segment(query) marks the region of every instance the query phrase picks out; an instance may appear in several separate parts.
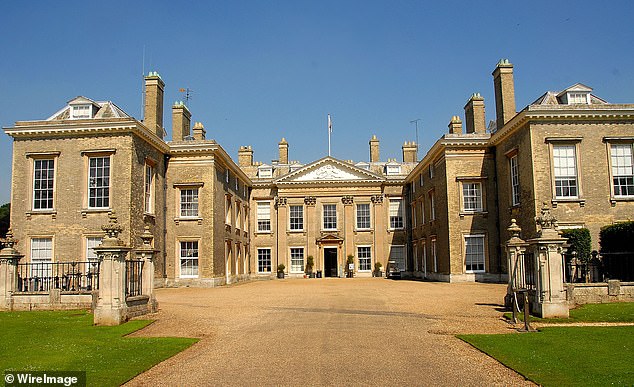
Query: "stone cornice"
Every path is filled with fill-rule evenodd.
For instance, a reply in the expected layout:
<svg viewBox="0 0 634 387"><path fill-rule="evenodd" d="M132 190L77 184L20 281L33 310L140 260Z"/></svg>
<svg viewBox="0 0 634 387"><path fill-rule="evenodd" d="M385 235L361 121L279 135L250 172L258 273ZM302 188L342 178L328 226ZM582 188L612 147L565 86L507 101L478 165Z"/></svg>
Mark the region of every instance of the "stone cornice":
<svg viewBox="0 0 634 387"><path fill-rule="evenodd" d="M111 118L109 119L81 120L45 121L18 121L14 127L7 127L3 128L6 134L15 139L46 138L47 137L75 137L79 135L132 134L136 135L152 145L161 152L167 153L168 147L166 143L148 130L141 122L131 118Z"/></svg>
<svg viewBox="0 0 634 387"><path fill-rule="evenodd" d="M174 158L191 156L208 155L212 155L214 160L219 160L223 165L227 167L240 177L241 180L247 182L248 186L253 186L253 182L244 172L231 158L219 144L213 140L194 140L190 141L168 142L170 155Z"/></svg>
<svg viewBox="0 0 634 387"><path fill-rule="evenodd" d="M607 105L594 105L582 106L576 105L572 106L568 105L530 105L516 115L501 129L495 132L491 138L490 144L494 146L500 143L519 128L530 122L540 122L544 123L577 121L586 122L603 122L611 120L622 121L634 121L634 105L630 104L617 105L613 104Z"/></svg>

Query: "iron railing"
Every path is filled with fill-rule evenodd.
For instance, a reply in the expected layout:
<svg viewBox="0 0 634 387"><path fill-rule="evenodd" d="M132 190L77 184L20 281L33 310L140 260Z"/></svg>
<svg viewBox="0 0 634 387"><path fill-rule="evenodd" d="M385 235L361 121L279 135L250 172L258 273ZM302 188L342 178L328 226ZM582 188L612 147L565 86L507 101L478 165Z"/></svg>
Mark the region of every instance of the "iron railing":
<svg viewBox="0 0 634 387"><path fill-rule="evenodd" d="M100 263L97 261L88 261L80 262L74 261L72 262L52 262L30 263L19 263L17 266L17 292L48 292L53 289L58 289L65 292L89 293L99 289L99 275Z"/></svg>
<svg viewBox="0 0 634 387"><path fill-rule="evenodd" d="M626 282L634 281L634 252L621 252L607 253L603 252L601 255L603 265L604 275L606 279L615 279Z"/></svg>
<svg viewBox="0 0 634 387"><path fill-rule="evenodd" d="M524 282L526 289L531 290L535 290L536 286L536 271L535 264L534 253L530 252L526 252L522 254L524 270Z"/></svg>
<svg viewBox="0 0 634 387"><path fill-rule="evenodd" d="M126 297L138 296L142 294L142 277L143 267L144 261L140 260L125 260L125 267L126 268L125 275L125 280L126 292L125 290Z"/></svg>

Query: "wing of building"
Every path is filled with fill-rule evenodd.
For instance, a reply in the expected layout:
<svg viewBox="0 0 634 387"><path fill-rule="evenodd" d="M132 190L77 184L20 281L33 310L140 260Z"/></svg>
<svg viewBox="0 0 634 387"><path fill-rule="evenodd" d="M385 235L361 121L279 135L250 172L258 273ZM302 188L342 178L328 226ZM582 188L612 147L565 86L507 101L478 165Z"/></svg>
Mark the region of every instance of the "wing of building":
<svg viewBox="0 0 634 387"><path fill-rule="evenodd" d="M142 245L141 236L147 226L154 237L154 248L160 251L156 267L157 284L165 286L213 286L252 278L274 276L281 264L287 276L305 276L308 262L313 262L312 272L325 277L340 277L350 270L357 276L372 276L377 264L403 275L443 281L505 281L508 272L503 246L510 236L506 228L516 218L526 240L538 234L534 220L545 202L559 222L560 228L589 228L596 249L601 226L634 218L634 104L612 104L594 95L591 87L578 83L560 92L547 92L522 110L516 112L512 63L500 61L493 71L496 119L486 126L484 98L474 93L464 106L464 121L458 114L451 118L448 131L419 161L417 144L405 141L401 162L391 157L381 161L377 136L369 138L369 160L355 161L327 157L314 161L290 161L291 145L283 138L279 144L279 158L266 163L254 161L254 148L249 145L239 148L237 165L219 143L206 139L206 130L200 122L191 127L191 112L181 101L172 106L172 141L166 141L163 120L163 81L156 72L145 77L145 109L143 122L130 116L112 102L77 97L44 121L19 121L4 131L13 138L11 227L27 262L96 260L92 248L99 244L109 212L115 212L124 228L123 239L134 250Z"/></svg>

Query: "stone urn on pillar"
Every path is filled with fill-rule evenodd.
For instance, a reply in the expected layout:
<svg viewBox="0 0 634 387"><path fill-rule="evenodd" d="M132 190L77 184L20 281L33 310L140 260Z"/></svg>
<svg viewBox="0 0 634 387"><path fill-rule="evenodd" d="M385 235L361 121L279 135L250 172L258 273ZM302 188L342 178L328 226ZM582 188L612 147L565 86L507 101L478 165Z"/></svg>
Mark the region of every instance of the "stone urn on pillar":
<svg viewBox="0 0 634 387"><path fill-rule="evenodd" d="M123 231L123 227L117 222L117 218L113 210L109 215L109 222L101 227L105 234L101 244L94 248L100 262L99 281L99 287L97 303L94 313L94 323L97 325L118 325L128 320L125 287L125 258L131 249L119 238L119 234Z"/></svg>

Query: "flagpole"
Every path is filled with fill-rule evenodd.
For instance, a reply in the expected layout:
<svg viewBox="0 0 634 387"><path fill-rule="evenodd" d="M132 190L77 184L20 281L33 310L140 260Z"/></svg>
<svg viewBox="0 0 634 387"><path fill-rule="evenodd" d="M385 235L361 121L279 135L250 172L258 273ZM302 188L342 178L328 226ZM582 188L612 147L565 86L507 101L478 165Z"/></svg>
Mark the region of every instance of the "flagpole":
<svg viewBox="0 0 634 387"><path fill-rule="evenodd" d="M328 155L330 158L331 154L331 138L332 126L331 117L329 113L328 115Z"/></svg>

